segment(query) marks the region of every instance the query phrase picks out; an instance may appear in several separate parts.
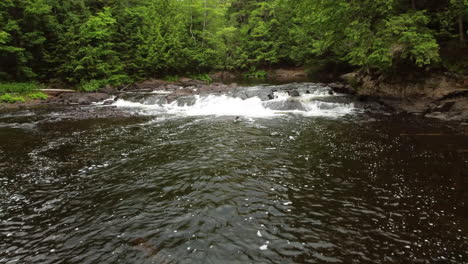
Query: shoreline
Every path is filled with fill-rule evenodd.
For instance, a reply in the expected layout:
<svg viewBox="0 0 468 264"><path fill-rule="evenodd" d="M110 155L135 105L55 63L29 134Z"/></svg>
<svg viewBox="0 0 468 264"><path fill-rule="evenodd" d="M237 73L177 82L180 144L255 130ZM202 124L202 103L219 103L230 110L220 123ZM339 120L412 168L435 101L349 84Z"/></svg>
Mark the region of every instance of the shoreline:
<svg viewBox="0 0 468 264"><path fill-rule="evenodd" d="M325 84L337 93L345 93L354 96L359 102L374 102L380 104L392 114L408 114L448 121L458 122L462 125L468 125L468 77L451 76L447 74L431 74L417 80L408 80L391 81L373 77L357 72L353 72L340 77L340 81ZM169 103L180 97L201 94L222 94L243 85L239 85L234 81L242 81L239 77L242 73L224 72L211 73L212 83L188 78L181 78L177 81L167 81L159 79L151 79L129 85L118 87L107 86L95 92L85 92L63 89L46 89L40 90L50 97L45 100L33 100L23 103L0 103L0 110L22 110L50 105L75 106L84 106L99 102L111 105L115 100L128 93L145 93L159 91L167 93L166 97ZM279 83L312 82L303 68L299 68L273 69L266 79L254 79L254 83ZM242 79L247 83L253 79Z"/></svg>

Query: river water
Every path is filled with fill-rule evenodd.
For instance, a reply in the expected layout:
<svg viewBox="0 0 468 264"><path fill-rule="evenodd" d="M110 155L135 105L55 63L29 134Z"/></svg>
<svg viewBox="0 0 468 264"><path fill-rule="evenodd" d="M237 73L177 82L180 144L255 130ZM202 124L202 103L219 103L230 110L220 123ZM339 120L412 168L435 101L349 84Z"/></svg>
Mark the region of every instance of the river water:
<svg viewBox="0 0 468 264"><path fill-rule="evenodd" d="M415 117L370 113L360 104L345 96L328 94L328 89L303 83L298 90L311 89L300 97L292 98L278 88L274 100L264 101L255 96L241 98L228 95L193 96L182 103L147 103L154 100L117 100L113 106L98 105L86 107L98 112L113 107L129 115L81 119L67 118L70 108L45 108L0 112L0 263L468 263L468 179L467 166L468 135L448 124Z"/></svg>

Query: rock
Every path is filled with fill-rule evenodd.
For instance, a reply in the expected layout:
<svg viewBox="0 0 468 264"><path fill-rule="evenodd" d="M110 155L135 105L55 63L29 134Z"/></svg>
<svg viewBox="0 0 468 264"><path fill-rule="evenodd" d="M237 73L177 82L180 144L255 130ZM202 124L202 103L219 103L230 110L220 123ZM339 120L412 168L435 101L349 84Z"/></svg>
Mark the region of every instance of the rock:
<svg viewBox="0 0 468 264"><path fill-rule="evenodd" d="M334 95L335 93L331 90L329 91L328 92L329 95ZM307 93L310 93L308 90Z"/></svg>
<svg viewBox="0 0 468 264"><path fill-rule="evenodd" d="M300 97L300 93L296 90L290 90L292 91L288 91L288 95L292 97Z"/></svg>
<svg viewBox="0 0 468 264"><path fill-rule="evenodd" d="M163 88L168 82L163 80L157 79L152 79L148 80L135 84L136 88L140 90L148 89L149 90L157 90Z"/></svg>
<svg viewBox="0 0 468 264"><path fill-rule="evenodd" d="M178 96L176 96L172 94L170 95L169 95L165 97L167 102L167 103L171 103L177 100Z"/></svg>
<svg viewBox="0 0 468 264"><path fill-rule="evenodd" d="M232 89L231 87L220 83L211 83L213 84L203 85L198 89L198 93L203 94L215 93L219 93L226 92Z"/></svg>
<svg viewBox="0 0 468 264"><path fill-rule="evenodd" d="M349 84L352 84L357 82L357 75L359 75L355 72L353 72L351 73L345 74L339 77L341 78L341 79Z"/></svg>
<svg viewBox="0 0 468 264"><path fill-rule="evenodd" d="M212 80L219 81L233 80L234 79L239 78L239 76L231 72L225 71L218 71L220 72L216 72L209 75Z"/></svg>
<svg viewBox="0 0 468 264"><path fill-rule="evenodd" d="M109 94L103 93L92 93L78 92L74 92L72 93L63 93L61 94L57 97L50 100L51 103L66 104L73 104L88 105L92 103L102 101L110 98L111 96Z"/></svg>
<svg viewBox="0 0 468 264"><path fill-rule="evenodd" d="M290 82L291 81L295 81L306 80L308 76L304 69L300 68L290 68L288 69L278 69L273 72L273 74L269 74L269 75L273 75L276 80L282 81L286 81Z"/></svg>
<svg viewBox="0 0 468 264"><path fill-rule="evenodd" d="M357 96L357 100L360 102L365 102L369 101L369 96L362 95L358 95L360 96Z"/></svg>
<svg viewBox="0 0 468 264"><path fill-rule="evenodd" d="M117 89L114 87L110 85L106 85L106 86L100 89L99 92L111 94L117 92Z"/></svg>
<svg viewBox="0 0 468 264"><path fill-rule="evenodd" d="M355 95L356 94L356 90L350 85L342 83L331 83L327 86L331 88L333 92L338 93Z"/></svg>
<svg viewBox="0 0 468 264"><path fill-rule="evenodd" d="M250 98L256 97L260 98L260 100L264 101L268 101L272 99L273 98L274 100L274 96L272 90L268 88L262 87L261 87L254 89L255 88L247 89L239 89L235 90L230 93L231 96L243 99L244 100Z"/></svg>
<svg viewBox="0 0 468 264"><path fill-rule="evenodd" d="M193 95L195 93L194 90L186 88L181 88L183 89L179 89L174 92L173 95L178 96L182 96Z"/></svg>
<svg viewBox="0 0 468 264"><path fill-rule="evenodd" d="M306 110L302 103L296 100L292 99L291 100L281 101L271 101L267 103L266 102L266 107L273 110L285 111L296 110L304 111Z"/></svg>
<svg viewBox="0 0 468 264"><path fill-rule="evenodd" d="M196 80L188 78L181 78L175 83L178 85L179 85L183 87L188 87L190 86L197 87L208 84L206 83L208 82L197 80Z"/></svg>
<svg viewBox="0 0 468 264"><path fill-rule="evenodd" d="M434 109L435 112L446 112L450 111L450 109L454 106L456 102L449 102L445 103L441 105Z"/></svg>
<svg viewBox="0 0 468 264"><path fill-rule="evenodd" d="M81 105L87 105L91 104L91 101L86 97L81 97L77 99L77 103Z"/></svg>

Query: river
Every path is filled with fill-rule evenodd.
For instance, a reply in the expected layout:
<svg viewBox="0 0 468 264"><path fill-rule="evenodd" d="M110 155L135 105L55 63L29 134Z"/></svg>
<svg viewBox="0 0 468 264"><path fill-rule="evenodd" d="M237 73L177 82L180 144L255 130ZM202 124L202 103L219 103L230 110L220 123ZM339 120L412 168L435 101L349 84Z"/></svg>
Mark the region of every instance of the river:
<svg viewBox="0 0 468 264"><path fill-rule="evenodd" d="M118 99L112 106L96 105L86 107L98 112L112 107L129 115L79 119L67 118L70 108L59 107L3 111L0 115L0 263L468 263L468 135L450 124L424 118L367 111L365 106L344 95L331 95L328 89L312 84L297 84L301 97L293 98L282 91L283 86L273 86L276 97L267 102L256 96L262 87L245 88L245 98L228 94L191 97L171 103L158 103L159 93L147 100Z"/></svg>

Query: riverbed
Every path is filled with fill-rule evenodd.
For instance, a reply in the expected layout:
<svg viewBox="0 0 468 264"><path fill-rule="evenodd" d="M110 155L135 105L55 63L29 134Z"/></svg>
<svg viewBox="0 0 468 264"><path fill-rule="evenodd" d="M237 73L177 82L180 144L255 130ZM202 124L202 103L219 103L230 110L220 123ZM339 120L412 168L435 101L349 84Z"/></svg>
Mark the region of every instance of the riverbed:
<svg viewBox="0 0 468 264"><path fill-rule="evenodd" d="M344 95L333 94L327 89L314 84L298 84L299 97L287 93L282 86L269 86L275 93L269 102L261 98L263 87L246 87L243 96L231 94L193 96L172 102L160 102L164 94L153 93L144 97L128 95L109 105L98 104L82 107L51 106L25 110L6 110L0 113L0 263L468 263L468 136L464 129L445 122L404 115L393 115L379 111L367 111L368 106ZM77 119L71 112L93 113Z"/></svg>

